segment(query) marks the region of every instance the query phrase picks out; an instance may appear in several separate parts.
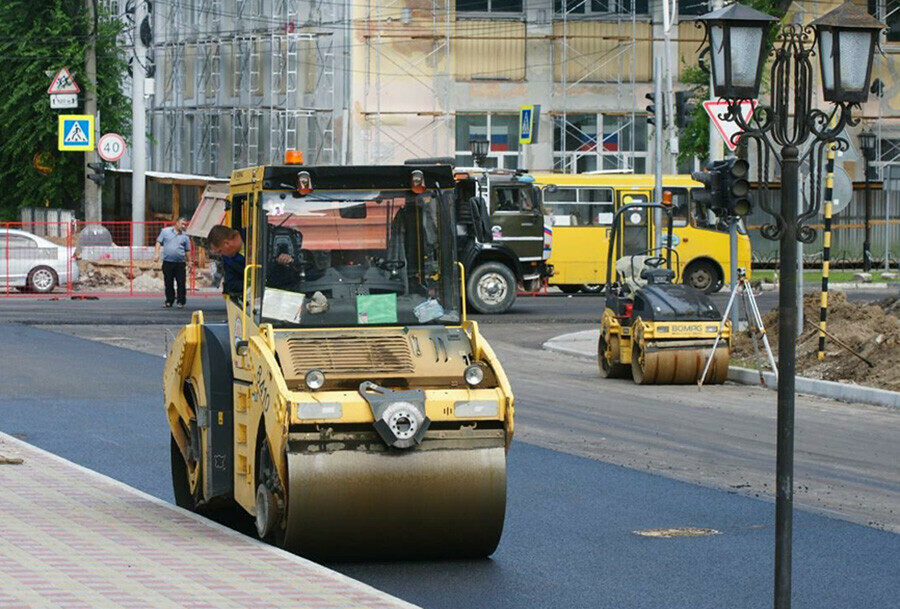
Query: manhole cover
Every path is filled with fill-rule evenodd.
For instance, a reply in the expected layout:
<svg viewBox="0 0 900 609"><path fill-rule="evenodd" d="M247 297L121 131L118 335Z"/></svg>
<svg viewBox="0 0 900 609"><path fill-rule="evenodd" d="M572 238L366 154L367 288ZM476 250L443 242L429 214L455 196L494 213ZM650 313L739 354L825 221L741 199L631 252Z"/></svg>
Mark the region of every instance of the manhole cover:
<svg viewBox="0 0 900 609"><path fill-rule="evenodd" d="M635 534L646 537L665 538L688 537L718 535L722 533L714 529L686 527L687 528L669 528L647 529L634 531Z"/></svg>

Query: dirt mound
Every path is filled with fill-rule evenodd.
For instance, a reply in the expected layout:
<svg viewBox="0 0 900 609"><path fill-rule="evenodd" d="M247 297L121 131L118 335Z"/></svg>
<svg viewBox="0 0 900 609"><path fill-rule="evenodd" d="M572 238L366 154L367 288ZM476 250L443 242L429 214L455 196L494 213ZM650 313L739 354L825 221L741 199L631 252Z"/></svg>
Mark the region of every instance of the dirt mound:
<svg viewBox="0 0 900 609"><path fill-rule="evenodd" d="M874 303L849 302L843 292L829 293L829 302L826 330L855 352L870 362L871 366L827 336L823 361L818 360L820 305L820 294L809 294L804 299L804 326L797 342L797 374L804 377L851 383L900 392L900 299L890 298ZM734 339L733 357L755 366L755 356L751 339L748 333L742 333ZM778 353L778 334L777 311L772 311L762 318L777 361ZM760 344L763 360L765 355Z"/></svg>

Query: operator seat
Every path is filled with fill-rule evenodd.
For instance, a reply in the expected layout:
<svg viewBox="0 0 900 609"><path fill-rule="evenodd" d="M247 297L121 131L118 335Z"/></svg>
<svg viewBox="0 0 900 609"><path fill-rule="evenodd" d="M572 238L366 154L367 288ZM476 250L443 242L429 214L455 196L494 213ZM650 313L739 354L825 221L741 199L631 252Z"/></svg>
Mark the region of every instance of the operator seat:
<svg viewBox="0 0 900 609"><path fill-rule="evenodd" d="M647 284L646 278L642 277L642 272L649 267L645 263L646 259L651 258L651 256L645 255L636 255L634 256L623 256L616 261L615 268L618 277L621 277L621 284L624 289L625 295L630 297L639 289Z"/></svg>

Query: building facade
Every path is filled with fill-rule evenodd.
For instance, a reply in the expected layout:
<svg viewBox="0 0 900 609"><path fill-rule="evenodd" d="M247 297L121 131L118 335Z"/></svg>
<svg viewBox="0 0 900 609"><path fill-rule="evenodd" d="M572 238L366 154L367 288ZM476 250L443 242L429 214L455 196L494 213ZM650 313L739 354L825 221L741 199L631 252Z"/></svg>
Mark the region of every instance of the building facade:
<svg viewBox="0 0 900 609"><path fill-rule="evenodd" d="M153 75L152 94L148 99L149 169L226 177L234 167L280 161L286 149L303 149L307 163L386 164L417 157L454 157L460 165L472 164L469 143L473 138L490 140L489 165L510 168L652 172L654 165L654 128L648 122L646 94L652 92L656 57L668 57L675 89L685 89L679 78L686 66L696 65L702 33L689 19L711 9L705 0L678 0L666 46L662 2L655 0L374 0L173 0L152 2L151 57L146 68ZM900 113L900 70L895 60L900 48L900 18L884 0L869 0L868 10L890 23L884 55L875 56L873 95L861 109L864 124L878 133L880 146L876 163L886 179L900 179ZM533 145L519 146L518 111L523 104L540 104L539 140ZM806 23L838 5L837 1L793 2L786 19ZM844 162L853 179L863 179L858 156L850 153ZM127 2L106 1L109 12L127 18ZM662 161L666 172L675 169L668 149ZM856 128L848 137L856 148Z"/></svg>

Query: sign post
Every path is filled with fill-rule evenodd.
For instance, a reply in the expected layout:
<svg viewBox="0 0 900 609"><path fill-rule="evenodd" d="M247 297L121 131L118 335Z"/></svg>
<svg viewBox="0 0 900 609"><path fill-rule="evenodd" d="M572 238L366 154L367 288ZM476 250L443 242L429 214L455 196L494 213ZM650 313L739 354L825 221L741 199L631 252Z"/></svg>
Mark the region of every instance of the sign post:
<svg viewBox="0 0 900 609"><path fill-rule="evenodd" d="M537 143L538 139L539 122L540 114L540 105L531 104L520 106L519 121L519 143L523 145Z"/></svg>
<svg viewBox="0 0 900 609"><path fill-rule="evenodd" d="M50 103L51 109L73 109L78 107L78 99L77 94L81 91L73 77L67 68L63 68L55 74L47 91L50 97Z"/></svg>
<svg viewBox="0 0 900 609"><path fill-rule="evenodd" d="M98 142L98 154L104 161L111 162L116 162L120 160L126 151L126 144L124 139L121 135L114 133L109 133L102 136Z"/></svg>
<svg viewBox="0 0 900 609"><path fill-rule="evenodd" d="M65 152L72 152L93 151L95 146L94 133L94 117L90 115L58 115L58 150Z"/></svg>
<svg viewBox="0 0 900 609"><path fill-rule="evenodd" d="M725 115L728 109L728 101L724 100L718 100L714 101L704 101L702 104L712 123L720 134L729 150L733 152L736 148L739 137L731 139L737 134L742 132L735 121L724 121L720 117ZM749 123L754 110L759 103L755 100L745 100L740 103L740 110L745 122Z"/></svg>

